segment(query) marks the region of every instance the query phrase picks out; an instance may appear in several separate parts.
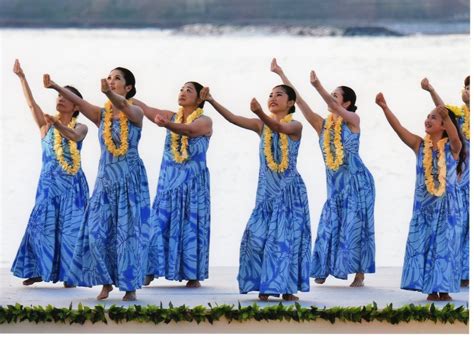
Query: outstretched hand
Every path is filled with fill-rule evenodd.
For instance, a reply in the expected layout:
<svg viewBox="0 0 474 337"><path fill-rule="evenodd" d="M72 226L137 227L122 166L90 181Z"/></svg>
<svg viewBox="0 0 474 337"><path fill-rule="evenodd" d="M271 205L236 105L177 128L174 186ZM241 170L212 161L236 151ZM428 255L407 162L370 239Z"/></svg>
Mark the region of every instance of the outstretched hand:
<svg viewBox="0 0 474 337"><path fill-rule="evenodd" d="M213 99L213 97L211 96L209 87L205 87L201 89L200 94L200 99L203 101L207 101L211 102Z"/></svg>
<svg viewBox="0 0 474 337"><path fill-rule="evenodd" d="M108 84L106 79L101 79L101 90L104 94L110 92L110 86Z"/></svg>
<svg viewBox="0 0 474 337"><path fill-rule="evenodd" d="M262 110L260 103L255 99L257 98L253 98L250 103L250 108L252 112L256 114L263 111Z"/></svg>
<svg viewBox="0 0 474 337"><path fill-rule="evenodd" d="M43 77L43 83L45 88L53 88L56 84L56 83L52 81L49 74L44 74Z"/></svg>
<svg viewBox="0 0 474 337"><path fill-rule="evenodd" d="M168 121L161 116L162 115L157 114L154 119L154 121L157 125L161 127L165 127Z"/></svg>
<svg viewBox="0 0 474 337"><path fill-rule="evenodd" d="M421 87L423 90L430 91L431 87L432 88L430 84L428 79L427 78L423 78L421 82Z"/></svg>
<svg viewBox="0 0 474 337"><path fill-rule="evenodd" d="M386 100L385 99L383 93L379 92L376 96L375 100L376 101L374 102L382 108L386 108L387 106Z"/></svg>
<svg viewBox="0 0 474 337"><path fill-rule="evenodd" d="M283 73L283 71L281 67L277 64L277 62L276 58L273 58L271 64L271 66L270 70L275 73L279 75Z"/></svg>
<svg viewBox="0 0 474 337"><path fill-rule="evenodd" d="M15 59L14 68L13 66L13 71L16 75L20 77L24 77L24 73L21 67L20 63L18 59Z"/></svg>
<svg viewBox="0 0 474 337"><path fill-rule="evenodd" d="M317 76L315 71L313 70L311 70L310 75L310 83L314 86L319 83L319 78Z"/></svg>

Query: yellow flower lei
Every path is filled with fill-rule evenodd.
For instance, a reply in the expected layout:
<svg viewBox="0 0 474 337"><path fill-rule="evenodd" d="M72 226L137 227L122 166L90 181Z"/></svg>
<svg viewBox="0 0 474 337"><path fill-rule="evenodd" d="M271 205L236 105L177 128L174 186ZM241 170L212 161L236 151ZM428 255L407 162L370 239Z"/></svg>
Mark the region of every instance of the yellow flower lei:
<svg viewBox="0 0 474 337"><path fill-rule="evenodd" d="M341 138L342 124L343 120L342 117L337 117L335 123L332 114L327 117L324 130L323 141L323 148L325 156L325 162L327 167L333 171L337 171L342 164L344 159L344 151ZM335 159L333 156L331 151L330 142L331 142L330 135L330 131L333 127L334 138L333 142L335 149Z"/></svg>
<svg viewBox="0 0 474 337"><path fill-rule="evenodd" d="M463 109L464 113L464 121L463 125L462 130L467 140L470 140L470 111L468 106L466 105L464 105L462 109Z"/></svg>
<svg viewBox="0 0 474 337"><path fill-rule="evenodd" d="M463 133L466 139L469 140L470 138L470 111L468 106L464 104L463 106L459 106L447 104L444 106L449 109L454 113L457 118L462 117L464 117L464 122L462 128Z"/></svg>
<svg viewBox="0 0 474 337"><path fill-rule="evenodd" d="M435 196L441 196L445 193L446 185L446 170L445 149L445 145L449 138L444 138L438 141L437 146L439 152L438 161L438 178L439 184L437 189L435 186L434 179L432 173L432 146L433 146L430 135L426 135L424 139L423 160L423 165L425 177L425 182L427 190L429 193Z"/></svg>
<svg viewBox="0 0 474 337"><path fill-rule="evenodd" d="M265 125L264 128L264 152L267 164L267 165L272 171L280 173L284 172L288 167L288 135L283 133L279 133L280 137L280 148L282 156L280 164L277 164L274 160L271 149L272 137L272 132L269 127ZM292 114L288 114L279 122L288 123L292 120Z"/></svg>
<svg viewBox="0 0 474 337"><path fill-rule="evenodd" d="M53 131L54 135L54 143L53 148L57 159L62 169L67 173L71 175L75 175L78 171L80 167L81 162L80 154L77 147L77 143L72 140L68 140L69 148L72 160L72 166L64 159L64 152L62 144L63 137L55 127ZM72 118L68 125L68 128L74 129L76 122L76 118Z"/></svg>
<svg viewBox="0 0 474 337"><path fill-rule="evenodd" d="M454 105L449 104L445 104L445 107L452 111L456 117L462 117L463 115L462 107Z"/></svg>
<svg viewBox="0 0 474 337"><path fill-rule="evenodd" d="M173 155L173 158L176 163L182 163L188 159L188 136L178 134L171 131L171 151ZM199 117L203 114L203 109L199 108L191 113L186 119L185 124L189 124ZM183 109L184 108L180 107L177 113L175 120L176 123L182 123L183 119ZM178 151L178 140L181 136L181 144L180 151Z"/></svg>
<svg viewBox="0 0 474 337"><path fill-rule="evenodd" d="M105 108L103 135L104 142L108 151L114 156L122 156L126 154L128 150L128 120L125 114L121 110L119 115L120 125L120 146L118 149L115 145L112 139L112 135L111 131L112 127L112 104L109 99L105 104L104 108Z"/></svg>

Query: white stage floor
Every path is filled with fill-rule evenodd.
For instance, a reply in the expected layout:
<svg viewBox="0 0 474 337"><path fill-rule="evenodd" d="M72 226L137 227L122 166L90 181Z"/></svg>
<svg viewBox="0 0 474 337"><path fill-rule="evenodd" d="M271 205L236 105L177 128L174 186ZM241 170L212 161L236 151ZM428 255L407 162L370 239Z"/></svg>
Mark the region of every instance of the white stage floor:
<svg viewBox="0 0 474 337"><path fill-rule="evenodd" d="M245 306L250 305L257 301L260 306L278 304L281 299L273 298L268 302L258 301L257 293L239 294L236 278L237 272L237 267L212 267L210 271L210 278L202 283L202 288L192 289L185 288L185 282L175 282L162 279L156 279L148 286L137 290L137 302L125 302L121 300L124 293L114 289L107 300L99 301L95 299L101 288L97 286L92 288L79 288L66 289L62 287L62 283L53 284L41 282L27 287L22 285L23 280L13 276L7 268L0 268L0 305L20 303L24 305L40 305L45 306L49 304L58 307L68 307L71 303L75 308L79 302L90 307L101 303L107 307L113 304L121 306L134 304L141 305L153 304L158 306L161 301L164 307L168 307L170 301L175 306L185 305L192 307L199 305L233 304ZM297 293L300 298L299 303L303 306L331 307L340 306L361 306L376 302L380 309L391 303L396 307L412 303L416 305L424 305L431 302L426 301L426 295L418 292L400 290L401 267L380 267L375 274L367 274L364 288L349 288L352 279L340 280L329 277L324 285L317 285L311 278L311 291L304 293ZM453 303L456 307L461 305L468 306L469 298L469 288L461 288L461 293L452 293ZM444 306L447 302L433 302L440 307ZM287 305L294 302L282 302Z"/></svg>

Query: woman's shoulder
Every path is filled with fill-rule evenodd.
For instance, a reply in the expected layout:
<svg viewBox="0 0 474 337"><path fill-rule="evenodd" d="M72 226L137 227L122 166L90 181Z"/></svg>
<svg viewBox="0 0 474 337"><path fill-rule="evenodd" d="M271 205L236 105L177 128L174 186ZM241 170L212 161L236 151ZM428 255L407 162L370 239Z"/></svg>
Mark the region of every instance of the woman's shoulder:
<svg viewBox="0 0 474 337"><path fill-rule="evenodd" d="M77 127L88 129L88 126L87 125L83 123L78 122L75 124L75 128L79 128Z"/></svg>
<svg viewBox="0 0 474 337"><path fill-rule="evenodd" d="M199 118L206 121L212 122L212 118L207 115L202 114Z"/></svg>

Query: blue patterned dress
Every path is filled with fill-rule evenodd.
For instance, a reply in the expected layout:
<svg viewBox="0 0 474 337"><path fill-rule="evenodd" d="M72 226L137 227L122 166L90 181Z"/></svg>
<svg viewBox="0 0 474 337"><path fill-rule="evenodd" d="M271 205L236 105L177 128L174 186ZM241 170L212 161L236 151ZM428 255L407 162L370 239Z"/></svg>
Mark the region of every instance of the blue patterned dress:
<svg viewBox="0 0 474 337"><path fill-rule="evenodd" d="M446 163L446 193L440 197L433 196L427 192L423 164L423 151L424 145L422 141L417 154L415 198L414 199L413 214L410 225L405 254L401 284L401 289L420 291L426 294L430 294L434 292L459 292L461 276L461 239L463 232L463 227L458 218L459 206L461 201L456 189L457 174L456 169L457 161L453 158L450 148L449 142L445 145ZM437 169L437 151L433 151L433 170L436 175Z"/></svg>
<svg viewBox="0 0 474 337"><path fill-rule="evenodd" d="M31 213L25 233L11 270L15 276L23 278L41 277L43 281L64 281L71 262L81 220L86 206L89 194L88 185L84 174L81 168L74 176L67 173L59 166L54 149L54 126L51 126L41 142L42 146L42 167L36 194L35 205ZM69 163L73 163L69 150L68 142L63 138L64 159ZM80 152L82 141L77 143L78 148Z"/></svg>
<svg viewBox="0 0 474 337"><path fill-rule="evenodd" d="M375 189L373 177L362 161L359 155L360 133L353 133L345 122L342 122L341 139L344 150L344 160L338 170L334 171L326 167L327 189L327 200L324 204L319 223L312 261L311 276L318 279L325 279L329 275L342 279L348 279L348 274L357 273L375 273L374 203L375 199ZM323 133L320 133L319 144L324 156L324 140ZM323 132L326 121L323 124ZM331 130L331 140L333 135Z"/></svg>
<svg viewBox="0 0 474 337"><path fill-rule="evenodd" d="M470 140L464 137L466 155L461 180L458 184L458 188L462 199L461 212L461 221L463 225L465 231L463 235L462 244L462 258L461 262L462 266L462 271L461 280L469 280L469 246L470 233L469 229L470 191ZM463 116L457 119L459 126L462 130L465 120Z"/></svg>
<svg viewBox="0 0 474 337"><path fill-rule="evenodd" d="M151 224L155 232L151 240L148 264L147 275L164 276L169 280L203 280L208 278L210 231L210 178L206 158L210 137L204 136L188 138L188 160L182 163L175 162L170 148L171 140L171 132L167 130L156 196L152 208ZM180 145L178 140L178 149Z"/></svg>
<svg viewBox="0 0 474 337"><path fill-rule="evenodd" d="M137 149L141 133L141 128L128 121L128 152L123 156L115 157L107 150L103 139L104 112L102 108L99 132L99 140L101 148L101 154L95 187L86 210L80 229L69 276L71 283L83 286L113 284L123 291L132 291L142 287L149 235L149 227L150 201L146 171ZM120 120L113 120L112 127L112 139L116 145L120 145Z"/></svg>
<svg viewBox="0 0 474 337"><path fill-rule="evenodd" d="M282 173L273 172L268 168L264 152L264 137L262 132L259 151L260 165L256 203L243 235L240 248L240 262L238 280L240 293L247 293L253 291L269 295L294 294L298 291L309 292L309 273L311 254L311 239L310 218L306 187L297 169L297 158L300 140L295 141L288 137L289 164L287 169ZM273 132L271 147L275 162L280 163L281 155L278 133Z"/></svg>

